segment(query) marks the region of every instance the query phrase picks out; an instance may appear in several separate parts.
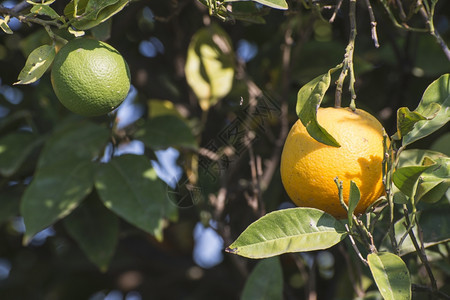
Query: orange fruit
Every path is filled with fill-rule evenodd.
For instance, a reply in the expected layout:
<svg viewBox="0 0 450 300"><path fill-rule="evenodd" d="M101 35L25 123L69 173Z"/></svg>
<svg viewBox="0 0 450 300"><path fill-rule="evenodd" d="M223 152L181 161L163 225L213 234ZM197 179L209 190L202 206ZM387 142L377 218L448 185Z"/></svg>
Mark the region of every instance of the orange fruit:
<svg viewBox="0 0 450 300"><path fill-rule="evenodd" d="M128 66L126 62L119 52L106 43L92 39L86 38L78 38L70 41L59 50L55 57L52 68L51 77L52 86L57 97L64 106L75 113L86 116L97 116L110 112L119 106L126 97L130 88L130 74Z"/></svg>
<svg viewBox="0 0 450 300"><path fill-rule="evenodd" d="M343 181L343 199L348 204L350 181L354 180L360 191L361 197L354 214L361 214L385 192L382 180L382 162L384 154L383 141L384 129L377 119L370 114L360 109L353 111L348 108L319 108L317 115L318 122L323 127L338 141L341 147L334 147L323 144L313 139L308 133L299 119L293 126L286 139L282 153L280 170L283 184L288 195L297 206L318 208L338 218L344 218L348 215L339 200L338 189L334 180L337 176L339 181Z"/></svg>

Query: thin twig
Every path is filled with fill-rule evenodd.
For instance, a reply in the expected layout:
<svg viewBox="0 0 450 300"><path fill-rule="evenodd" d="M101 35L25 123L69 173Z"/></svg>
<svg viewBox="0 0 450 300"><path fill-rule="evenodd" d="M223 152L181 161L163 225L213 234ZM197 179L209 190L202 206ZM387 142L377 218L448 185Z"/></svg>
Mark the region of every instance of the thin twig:
<svg viewBox="0 0 450 300"><path fill-rule="evenodd" d="M450 299L450 296L444 293L444 292L432 290L430 287L417 284L412 284L412 291L415 292L425 292L437 298L444 299Z"/></svg>
<svg viewBox="0 0 450 300"><path fill-rule="evenodd" d="M435 38L437 42L442 49L448 60L450 61L450 50L441 36L436 30L434 26L434 20L433 22L434 15L435 5L437 1L432 1L432 2L431 6L427 5L427 1L423 1L426 6L421 7L420 11L425 20L426 20L427 26L431 35Z"/></svg>
<svg viewBox="0 0 450 300"><path fill-rule="evenodd" d="M423 240L421 240L420 246L419 244L413 231L414 230L410 230L409 235L415 248L416 252L425 268L429 278L430 278L431 286L432 290L437 291L437 284L427 257L424 249ZM408 216L407 218L408 212L409 211L405 210L404 211L406 223L406 228L410 227L411 223ZM419 234L419 238L421 234L421 230L420 227L417 221L416 220L416 225L418 229Z"/></svg>
<svg viewBox="0 0 450 300"><path fill-rule="evenodd" d="M369 13L371 28L371 33L372 39L376 48L379 48L380 45L379 44L377 33L377 29L376 28L377 24L373 10L371 5L370 0L365 0L367 8Z"/></svg>
<svg viewBox="0 0 450 300"><path fill-rule="evenodd" d="M342 4L343 0L339 0L338 3L337 3L334 11L333 14L329 20L330 23L333 23Z"/></svg>
<svg viewBox="0 0 450 300"><path fill-rule="evenodd" d="M351 233L347 224L345 224L345 227L348 233L349 239L350 237L351 244L353 248L357 254L358 256L365 266L368 266L368 263L366 259L364 259L364 258L356 245L356 244Z"/></svg>

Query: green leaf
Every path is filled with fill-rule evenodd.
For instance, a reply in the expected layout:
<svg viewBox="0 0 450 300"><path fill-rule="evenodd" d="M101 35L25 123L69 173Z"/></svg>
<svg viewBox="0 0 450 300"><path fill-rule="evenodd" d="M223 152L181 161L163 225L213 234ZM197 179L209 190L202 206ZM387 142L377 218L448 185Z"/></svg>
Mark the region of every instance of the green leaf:
<svg viewBox="0 0 450 300"><path fill-rule="evenodd" d="M344 239L347 234L343 224L330 215L315 208L298 207L300 208L285 209L269 213L251 224L240 235L226 250L228 252L251 258L262 258L274 256L284 253L293 252L301 252L317 250L329 248Z"/></svg>
<svg viewBox="0 0 450 300"><path fill-rule="evenodd" d="M420 120L414 124L414 128L403 137L402 145L405 146L431 134L446 124L450 119L450 74L445 74L428 86L428 87L425 91L419 104L415 111L424 116L429 116L435 110L436 104L440 106L440 109L435 116L435 117L429 120Z"/></svg>
<svg viewBox="0 0 450 300"><path fill-rule="evenodd" d="M424 248L426 248L443 243L448 243L450 240L450 220L448 217L450 214L450 207L447 205L436 205L421 211L418 217L418 222L420 226ZM396 222L394 226L396 240L399 241L405 234L407 235L404 241L400 246L400 255L402 256L416 251L413 243L410 237L406 232L405 223L405 218L403 217ZM392 251L391 243L389 238L387 235L383 240L380 249L384 251ZM419 237L418 228L415 226L412 230L417 239Z"/></svg>
<svg viewBox="0 0 450 300"><path fill-rule="evenodd" d="M190 128L185 122L176 116L168 115L148 119L141 129L137 131L135 137L143 141L145 145L154 150L163 149L170 147L183 147L196 149L198 146Z"/></svg>
<svg viewBox="0 0 450 300"><path fill-rule="evenodd" d="M348 206L348 220L349 224L352 224L352 217L353 213L359 202L360 198L360 192L358 187L354 181L352 179L350 182L350 188Z"/></svg>
<svg viewBox="0 0 450 300"><path fill-rule="evenodd" d="M89 4L93 1L90 0L86 7L82 7L86 4L86 1L80 1L77 12L79 15L82 11L81 17L77 18L72 24L72 25L79 30L87 30L93 28L101 23L106 21L119 12L131 1L129 0L108 0L104 1L98 0L94 0L93 4ZM70 19L74 17L75 9L74 5L71 1L66 7L64 11L65 15Z"/></svg>
<svg viewBox="0 0 450 300"><path fill-rule="evenodd" d="M399 167L401 167L421 165L425 158L428 158L434 161L436 161L443 157L445 157L445 155L439 152L429 150L415 149L409 149L401 152L401 154L399 158Z"/></svg>
<svg viewBox="0 0 450 300"><path fill-rule="evenodd" d="M54 10L49 6L45 4L34 4L32 8L30 9L31 13L47 16L53 19L59 19L60 17L60 15Z"/></svg>
<svg viewBox="0 0 450 300"><path fill-rule="evenodd" d="M164 219L169 213L171 203L167 195L167 190L164 184L157 176L148 159L144 156L136 155L123 155L112 159L109 163L101 165L96 177L95 186L101 199L105 206L132 224L153 235L158 239L162 241L162 234Z"/></svg>
<svg viewBox="0 0 450 300"><path fill-rule="evenodd" d="M19 214L20 208L20 199L23 193L24 189L22 185L15 185L4 187L2 189L0 200L0 224L5 221L6 221L10 218L15 216Z"/></svg>
<svg viewBox="0 0 450 300"><path fill-rule="evenodd" d="M56 54L54 45L42 45L31 52L27 59L24 67L19 74L18 81L13 84L29 84L34 82L41 78L41 77L47 70L50 66Z"/></svg>
<svg viewBox="0 0 450 300"><path fill-rule="evenodd" d="M414 197L419 179L422 173L432 167L432 166L412 166L402 167L396 170L393 175L393 181L397 188L410 198Z"/></svg>
<svg viewBox="0 0 450 300"><path fill-rule="evenodd" d="M398 109L397 114L397 128L398 138L401 138L413 129L415 123L421 120L426 120L427 118L416 112L415 111L411 112L407 107L402 107ZM439 105L438 107L438 111L440 109Z"/></svg>
<svg viewBox="0 0 450 300"><path fill-rule="evenodd" d="M248 278L245 284L241 298L241 300L252 300L256 299L263 300L279 300L283 299L283 277L282 268L278 257L273 257L271 258L264 259L257 263Z"/></svg>
<svg viewBox="0 0 450 300"><path fill-rule="evenodd" d="M185 71L187 81L199 100L200 107L206 111L229 93L232 87L234 75L234 53L230 38L218 25L212 24L211 26L202 28L195 33L189 45L188 50Z"/></svg>
<svg viewBox="0 0 450 300"><path fill-rule="evenodd" d="M27 132L15 132L0 138L0 174L3 176L8 177L14 174L21 166L26 159L35 148L42 143L43 139L39 138L35 135L31 133Z"/></svg>
<svg viewBox="0 0 450 300"><path fill-rule="evenodd" d="M85 160L69 158L66 160L60 160L50 165L39 168L30 184L26 189L23 196L21 206L21 213L24 219L26 230L24 238L24 244L28 243L33 235L44 229L67 215L78 206L81 202L91 191L93 186L94 169L94 163L89 160Z"/></svg>
<svg viewBox="0 0 450 300"><path fill-rule="evenodd" d="M448 132L443 134L434 141L430 148L430 150L440 152L448 156L450 156L450 132Z"/></svg>
<svg viewBox="0 0 450 300"><path fill-rule="evenodd" d="M288 9L288 5L285 0L251 0L251 1L273 8L277 9L286 10ZM225 0L224 3L229 2L236 2L247 1L245 0Z"/></svg>
<svg viewBox="0 0 450 300"><path fill-rule="evenodd" d="M110 262L114 254L118 240L119 228L118 218L107 209L104 206L98 199L88 199L68 216L63 221L68 233L73 237L90 260L103 272L107 271Z"/></svg>
<svg viewBox="0 0 450 300"><path fill-rule="evenodd" d="M4 32L7 34L13 34L13 32L10 28L8 24L9 20L9 16L7 16L3 19L0 18L0 27L3 31Z"/></svg>
<svg viewBox="0 0 450 300"><path fill-rule="evenodd" d="M299 90L297 97L296 113L302 123L306 128L311 137L324 144L336 147L340 147L340 144L317 122L317 111L330 84L331 78L331 74L342 67L340 65L331 69L326 73L317 77L306 84Z"/></svg>
<svg viewBox="0 0 450 300"><path fill-rule="evenodd" d="M38 168L66 159L70 157L82 159L91 160L98 157L101 153L102 148L105 146L110 135L107 128L85 120L80 121L70 122L61 126L49 137L39 158L38 164Z"/></svg>
<svg viewBox="0 0 450 300"><path fill-rule="evenodd" d="M422 174L421 179L418 185L416 196L416 202L420 200L429 203L434 203L440 200L445 194L450 187L450 158L446 157L442 157L437 159L434 167L429 169Z"/></svg>
<svg viewBox="0 0 450 300"><path fill-rule="evenodd" d="M411 299L411 280L408 268L401 258L394 254L385 252L383 253L370 253L367 258L370 270L381 294L385 300L407 300Z"/></svg>

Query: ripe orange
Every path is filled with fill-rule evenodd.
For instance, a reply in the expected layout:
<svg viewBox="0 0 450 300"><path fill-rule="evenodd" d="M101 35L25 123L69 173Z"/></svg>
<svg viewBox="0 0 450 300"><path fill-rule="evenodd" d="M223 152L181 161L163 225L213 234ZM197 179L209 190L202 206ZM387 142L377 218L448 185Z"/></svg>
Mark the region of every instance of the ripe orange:
<svg viewBox="0 0 450 300"><path fill-rule="evenodd" d="M382 162L384 153L383 144L383 128L376 118L361 109L354 111L348 108L319 108L317 115L319 124L327 130L340 144L339 148L325 145L313 139L308 133L299 119L291 129L285 142L281 159L281 176L283 184L290 198L297 206L301 206L317 208L330 214L337 218L345 218L347 213L340 203L336 184L334 180L337 176L343 183L343 193L344 201L348 203L350 180L354 181L360 190L361 198L354 214L364 213L367 208L385 192L382 180Z"/></svg>
<svg viewBox="0 0 450 300"><path fill-rule="evenodd" d="M52 68L51 77L52 85L55 93L62 104L70 110L81 115L88 116L95 116L105 114L111 111L120 105L127 96L130 86L130 75L128 65L119 52L109 45L103 42L87 38L78 38L70 41L59 50L54 60Z"/></svg>

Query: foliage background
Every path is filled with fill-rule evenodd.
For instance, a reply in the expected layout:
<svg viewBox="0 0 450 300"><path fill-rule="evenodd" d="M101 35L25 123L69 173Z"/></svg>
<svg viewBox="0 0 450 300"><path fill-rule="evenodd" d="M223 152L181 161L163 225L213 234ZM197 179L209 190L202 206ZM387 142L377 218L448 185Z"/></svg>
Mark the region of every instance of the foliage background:
<svg viewBox="0 0 450 300"><path fill-rule="evenodd" d="M212 267L202 267L192 258L195 245L194 229L199 223L212 225L224 241L225 248L252 222L267 212L291 205L281 183L277 167L282 144L288 128L297 118L295 108L297 92L302 85L342 61L349 31L346 2L332 25L324 21L295 1L289 1L289 11L268 9L264 16L265 24L255 24L243 21L225 23L209 16L206 8L194 0L168 1L134 1L112 19L109 42L122 54L130 66L134 95L131 117L138 116L139 120L124 128L113 130L116 150L130 144L134 127L151 118L157 109L151 109L154 99L169 100L190 129L200 149L205 149L243 112L255 88L278 105L279 111L261 119L263 130L255 128L256 140L247 148L224 163L213 181L200 177L196 184L204 199L194 205L180 205L177 219L167 222L162 241L120 219L117 245L107 271L102 272L86 256L63 222L56 222L52 227L50 236L27 246L22 245L23 233L20 229L19 206L23 192L35 172L36 162L42 147L34 148L15 175L0 177L0 260L8 271L4 278L0 277L0 299L102 299L102 295L132 299L198 299L234 299L240 297L245 281L256 262L224 253L221 262ZM409 32L395 28L379 3L373 3L378 23L378 34L381 46L376 50L371 39L367 8L358 4L357 17L358 36L355 53L357 105L378 117L390 136L396 131L395 115L398 108L404 106L415 109L425 88L442 74L450 70L450 63L432 37L423 33ZM28 125L42 138L58 129L71 115L58 101L51 88L49 72L38 83L26 86L13 86L28 54L38 46L50 41L40 26L21 25L12 36L0 33L0 136L4 137ZM184 70L189 43L196 31L210 23L218 24L229 35L236 57L235 75L231 92L205 113L187 82ZM333 258L331 278L322 272L313 262L324 253L314 253L299 257L292 255L282 255L284 297L288 299L305 299L317 293L318 299L348 299L353 297L352 278L362 270L350 262L355 259L341 245L328 250ZM450 155L448 125L432 135L414 144L414 148L433 149ZM450 2L441 0L436 9L435 24L445 41L450 41ZM173 141L180 153L177 163L184 168L182 183L196 171L191 159L200 153ZM450 293L449 276L450 263L437 267L438 282L445 292ZM416 283L426 278L414 257L407 261ZM67 1L56 1L51 7L61 13ZM333 106L333 90L324 99L322 106ZM93 206L99 204L97 193L93 191L87 198ZM252 168L259 160L262 174L252 176ZM100 117L91 121L107 126L111 119ZM147 148L144 154L149 158L156 160L154 149ZM171 134L175 140L183 138L175 128ZM217 204L223 192L227 197L222 207ZM344 92L343 105L349 105L349 95ZM102 222L90 226L91 231L102 227ZM363 284L371 285L370 280L363 276ZM12 190L10 182L21 182ZM420 20L413 20L419 26L423 26ZM73 145L74 152L81 146Z"/></svg>

